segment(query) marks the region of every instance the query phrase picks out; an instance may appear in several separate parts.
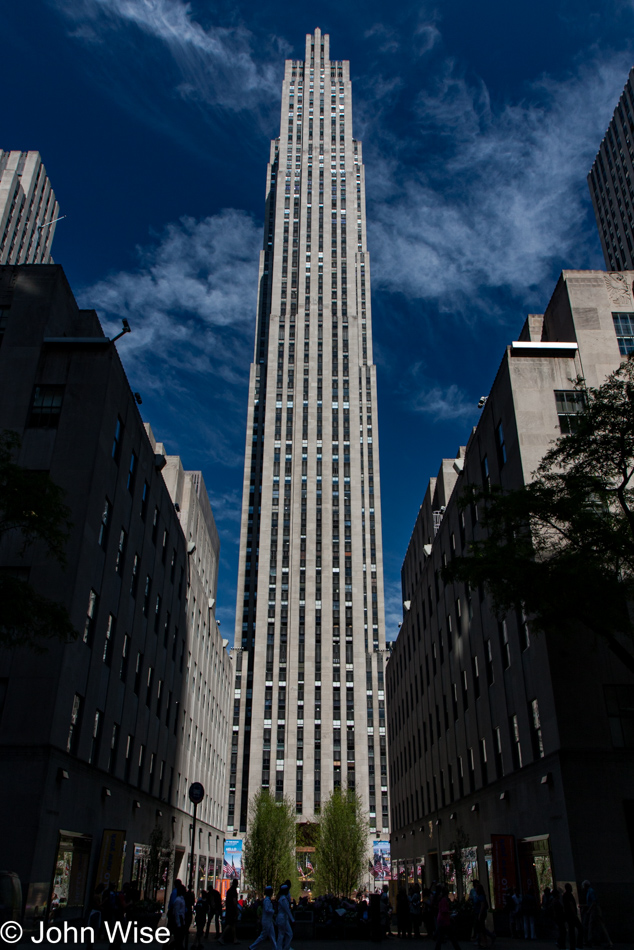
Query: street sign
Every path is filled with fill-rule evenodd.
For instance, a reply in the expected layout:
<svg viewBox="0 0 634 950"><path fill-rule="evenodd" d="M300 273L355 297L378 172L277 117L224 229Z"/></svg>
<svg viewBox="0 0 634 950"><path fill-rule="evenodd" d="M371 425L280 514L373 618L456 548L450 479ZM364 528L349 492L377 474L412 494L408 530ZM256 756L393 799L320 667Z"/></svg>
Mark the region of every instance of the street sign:
<svg viewBox="0 0 634 950"><path fill-rule="evenodd" d="M199 804L203 799L205 794L203 785L198 782L194 782L190 787L189 792L189 796L190 800L195 804Z"/></svg>

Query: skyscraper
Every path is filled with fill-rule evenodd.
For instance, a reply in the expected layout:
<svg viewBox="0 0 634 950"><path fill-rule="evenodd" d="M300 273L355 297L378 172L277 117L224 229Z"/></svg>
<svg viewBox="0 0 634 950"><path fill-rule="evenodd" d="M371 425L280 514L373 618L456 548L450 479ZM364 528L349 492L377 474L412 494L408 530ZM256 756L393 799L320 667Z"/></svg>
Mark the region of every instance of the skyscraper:
<svg viewBox="0 0 634 950"><path fill-rule="evenodd" d="M368 811L372 831L378 836L389 829L383 671L385 645L376 382L372 354L369 257L366 247L364 176L361 143L353 138L349 62L329 60L329 37L317 30L306 38L306 61L287 61L283 85L280 136L272 142L267 177L263 251L260 258L258 310L254 358L250 374L235 643L235 686L228 819L229 834L246 832L249 801L262 786L295 802L298 822L310 821L335 786L355 788Z"/></svg>
<svg viewBox="0 0 634 950"><path fill-rule="evenodd" d="M0 151L0 264L52 263L51 248L59 207L38 151Z"/></svg>
<svg viewBox="0 0 634 950"><path fill-rule="evenodd" d="M588 182L607 269L615 271L634 269L634 187L632 181L634 174L634 70L633 66L588 177Z"/></svg>

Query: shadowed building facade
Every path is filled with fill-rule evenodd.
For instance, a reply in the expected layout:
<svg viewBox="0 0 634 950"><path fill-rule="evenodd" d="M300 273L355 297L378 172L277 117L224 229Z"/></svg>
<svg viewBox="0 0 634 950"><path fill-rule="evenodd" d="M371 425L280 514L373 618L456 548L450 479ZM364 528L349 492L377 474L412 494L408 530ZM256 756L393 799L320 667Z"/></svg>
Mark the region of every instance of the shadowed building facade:
<svg viewBox="0 0 634 950"><path fill-rule="evenodd" d="M505 888L518 884L522 891L571 882L576 890L586 877L596 886L612 938L632 930L630 890L634 881L634 719L634 684L632 674L603 643L581 634L577 637L540 633L519 610L498 617L485 590L443 581L442 569L453 557L467 554L471 539L482 537L480 505L459 506L459 499L467 485L516 489L527 483L556 438L571 431L584 402L573 381L583 375L588 386L597 387L621 364L623 347L634 342L622 333L619 317L634 310L631 281L626 274L564 270L544 315L530 315L518 339L507 347L478 424L455 458L443 460L437 476L429 481L402 567L403 622L387 667L393 872L403 881L444 879L456 887L455 853L460 850L465 885L475 876L490 887L493 906L503 908Z"/></svg>
<svg viewBox="0 0 634 950"><path fill-rule="evenodd" d="M376 837L389 831L383 683L385 648L376 379L372 356L369 257L366 246L364 175L361 144L353 138L349 62L330 61L328 35L307 35L305 61L287 61L283 85L280 136L272 143L267 174L264 241L260 259L258 308L254 359L250 373L235 641L235 672L228 829L236 835L246 832L249 801L262 786L294 800L298 822L311 820L335 786L354 788L362 799Z"/></svg>
<svg viewBox="0 0 634 950"><path fill-rule="evenodd" d="M192 847L189 784L200 780L207 794L199 809L195 851L197 881L201 886L220 877L226 810L226 756L230 711L231 661L214 619L219 541L201 473L183 471L179 457L169 457L144 424L114 344L104 333L94 310L79 310L61 267L53 265L0 266L0 308L7 321L0 339L0 428L18 432L22 442L16 461L25 468L46 471L63 491L71 522L64 567L35 543L24 552L15 531L4 531L0 543L0 568L27 580L39 594L65 605L78 636L73 643L50 642L42 654L24 648L0 649L0 805L10 820L3 836L3 867L20 875L27 926L47 917L57 901L56 921L84 917L95 885L135 880L141 890L154 891L147 874L153 833L158 827L171 854L170 873L185 880Z"/></svg>

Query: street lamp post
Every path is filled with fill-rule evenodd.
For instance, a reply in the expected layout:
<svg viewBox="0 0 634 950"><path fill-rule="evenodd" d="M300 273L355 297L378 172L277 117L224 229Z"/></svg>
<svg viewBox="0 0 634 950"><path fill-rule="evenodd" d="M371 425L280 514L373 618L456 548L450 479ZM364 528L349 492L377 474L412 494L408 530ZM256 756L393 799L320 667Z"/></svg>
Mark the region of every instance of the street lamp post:
<svg viewBox="0 0 634 950"><path fill-rule="evenodd" d="M193 889L195 855L195 842L196 828L197 808L198 804L203 800L205 792L201 783L195 782L190 786L189 793L189 797L192 802L194 807L193 816L192 839L190 867L189 884L189 888Z"/></svg>

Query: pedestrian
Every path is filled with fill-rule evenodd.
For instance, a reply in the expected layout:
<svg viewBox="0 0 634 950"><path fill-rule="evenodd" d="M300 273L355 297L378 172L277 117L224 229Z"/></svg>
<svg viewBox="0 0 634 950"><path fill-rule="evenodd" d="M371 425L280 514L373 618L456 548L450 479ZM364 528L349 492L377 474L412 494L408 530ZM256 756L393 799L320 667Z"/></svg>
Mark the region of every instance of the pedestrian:
<svg viewBox="0 0 634 950"><path fill-rule="evenodd" d="M597 898L596 891L587 879L582 884L584 898L585 914L583 918L584 932L584 936L588 945L599 942L604 946L612 949L613 945L604 923L601 909Z"/></svg>
<svg viewBox="0 0 634 950"><path fill-rule="evenodd" d="M551 916L557 930L557 947L561 950L566 950L566 938L565 915L560 888L554 888L552 892L551 909Z"/></svg>
<svg viewBox="0 0 634 950"><path fill-rule="evenodd" d="M480 914L479 899L477 891L477 887L479 883L479 879L474 879L468 897L471 904L472 912L472 927L471 936L474 943L479 943L479 918Z"/></svg>
<svg viewBox="0 0 634 950"><path fill-rule="evenodd" d="M409 902L407 893L405 889L405 885L401 883L397 895L396 906L397 928L399 938L411 937L411 926Z"/></svg>
<svg viewBox="0 0 634 950"><path fill-rule="evenodd" d="M275 912L272 899L273 889L270 885L265 888L265 894L262 909L261 923L262 927L260 935L256 939L250 946L248 950L252 950L267 939L271 941L273 950L277 950L277 946L274 922Z"/></svg>
<svg viewBox="0 0 634 950"><path fill-rule="evenodd" d="M289 888L288 884L283 884L280 889L278 900L277 925L278 929L277 946L278 950L289 950L292 938L292 928L291 924L295 922L291 907L289 897Z"/></svg>
<svg viewBox="0 0 634 950"><path fill-rule="evenodd" d="M440 889L440 896L438 902L438 911L436 923L436 939L435 950L440 950L442 944L445 938L449 940L455 950L460 950L460 947L455 938L452 931L451 908L451 904L448 897L448 888L445 886Z"/></svg>
<svg viewBox="0 0 634 950"><path fill-rule="evenodd" d="M510 895L508 904L509 908L509 924L511 936L521 938L523 935L522 910L522 898L520 890L517 885Z"/></svg>
<svg viewBox="0 0 634 950"><path fill-rule="evenodd" d="M225 897L225 927L220 942L224 944L238 944L236 933L239 912L238 909L238 883L237 879L233 879Z"/></svg>
<svg viewBox="0 0 634 950"><path fill-rule="evenodd" d="M521 906L521 911L523 919L524 935L524 939L536 939L536 920L538 908L537 899L531 884L528 888L522 899Z"/></svg>
<svg viewBox="0 0 634 950"><path fill-rule="evenodd" d="M187 906L185 898L187 892L183 884L177 881L176 890L176 896L172 903L172 921L174 940L174 946L175 950L182 950L187 932L186 920L187 914Z"/></svg>
<svg viewBox="0 0 634 950"><path fill-rule="evenodd" d="M476 906L478 910L477 929L478 939L480 947L488 947L487 939L491 941L491 947L495 943L496 935L494 931L489 931L486 927L486 920L489 910L489 904L482 884L478 882L475 886L477 898L477 902Z"/></svg>
<svg viewBox="0 0 634 950"><path fill-rule="evenodd" d="M215 939L220 940L220 923L222 912L222 898L220 893L215 887L208 892L208 903L209 907L206 934L208 938L212 920L215 920Z"/></svg>
<svg viewBox="0 0 634 950"><path fill-rule="evenodd" d="M420 938L420 929L422 914L420 891L420 886L416 884L410 888L410 909L411 927L415 938Z"/></svg>
<svg viewBox="0 0 634 950"><path fill-rule="evenodd" d="M206 891L202 891L199 898L194 907L194 917L196 929L196 942L193 946L202 947L209 910L209 905Z"/></svg>
<svg viewBox="0 0 634 950"><path fill-rule="evenodd" d="M570 950L582 950L583 946L583 927L578 915L577 903L570 883L564 884L564 892L562 900L565 922L568 930L568 934Z"/></svg>
<svg viewBox="0 0 634 950"><path fill-rule="evenodd" d="M389 886L385 883L382 888L382 891L380 899L380 915L381 925L383 932L387 937L391 937L391 922L392 906L389 899Z"/></svg>
<svg viewBox="0 0 634 950"><path fill-rule="evenodd" d="M425 928L426 936L431 939L435 933L435 919L432 908L431 895L431 890L428 888L423 888L422 895L422 916L423 924Z"/></svg>

